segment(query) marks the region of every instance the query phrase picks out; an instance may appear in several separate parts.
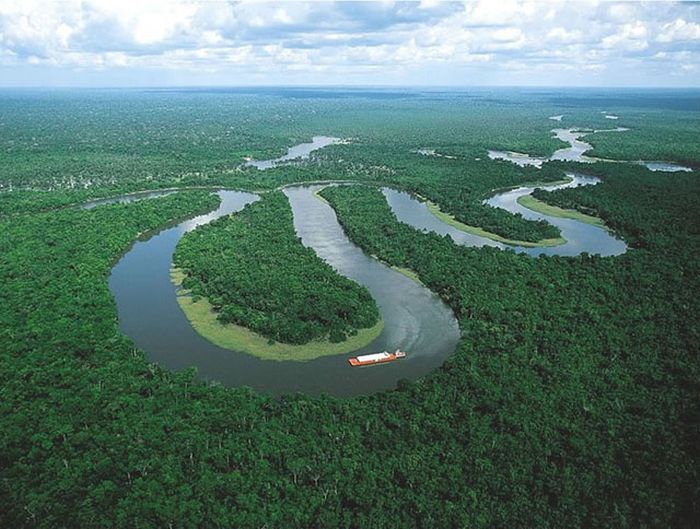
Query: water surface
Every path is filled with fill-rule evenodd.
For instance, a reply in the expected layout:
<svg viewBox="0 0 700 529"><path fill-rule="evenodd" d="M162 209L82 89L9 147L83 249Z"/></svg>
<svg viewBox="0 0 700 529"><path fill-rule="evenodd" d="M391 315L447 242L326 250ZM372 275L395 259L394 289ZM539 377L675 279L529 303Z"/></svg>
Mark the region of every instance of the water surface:
<svg viewBox="0 0 700 529"><path fill-rule="evenodd" d="M605 229L574 220L550 216L535 212L520 205L517 201L519 197L531 194L535 188L531 187L518 187L518 188L497 194L484 202L488 205L501 208L513 213L518 213L530 220L544 220L558 227L566 240L566 244L550 247L527 247L506 245L487 238L467 233L441 221L430 212L426 204L406 193L386 188L382 190L388 203L398 220L420 230L431 231L441 235L448 235L458 244L466 246L490 246L504 249L509 248L518 253L523 253L534 256L549 255L576 256L584 252L591 254L599 254L603 256L618 255L626 251L626 246L624 242L616 238ZM547 186L538 186L544 189L552 190L583 185L593 185L600 182L597 178L572 173L567 175L572 179L569 183Z"/></svg>
<svg viewBox="0 0 700 529"><path fill-rule="evenodd" d="M692 168L678 164L669 162L657 161L659 162L645 161L639 161L638 164L645 166L652 171L671 172L693 172Z"/></svg>
<svg viewBox="0 0 700 529"><path fill-rule="evenodd" d="M548 160L548 158L537 157L522 153L508 151L488 150L488 157L493 160L505 160L521 167L530 166L541 168L542 164Z"/></svg>
<svg viewBox="0 0 700 529"><path fill-rule="evenodd" d="M281 157L274 159L260 161L250 160L243 165L255 167L260 170L264 170L296 160L307 159L313 151L318 150L327 146L341 142L340 138L325 136L313 136L312 142L299 144L289 148L287 154Z"/></svg>
<svg viewBox="0 0 700 529"><path fill-rule="evenodd" d="M84 209L91 209L100 206L119 203L121 204L130 203L142 200L164 197L176 192L172 190L166 191L152 191L140 192L119 196L92 200L80 206Z"/></svg>
<svg viewBox="0 0 700 529"><path fill-rule="evenodd" d="M375 341L354 353L321 358L306 362L279 362L259 359L250 355L221 348L207 341L194 330L177 303L176 293L169 276L173 253L180 238L195 227L236 211L257 199L256 195L235 191L219 191L222 202L218 210L182 222L136 242L114 267L108 284L117 304L120 330L145 352L148 360L175 371L194 366L200 377L229 386L250 386L258 390L275 394L302 392L314 394L325 393L341 396L364 394L394 388L400 379L415 379L439 367L454 350L459 338L459 328L453 313L434 293L366 255L349 241L338 223L333 209L312 194L319 187L292 187L284 189L293 209L295 227L303 242L342 274L368 287L378 305L385 323L385 329ZM346 361L351 355L401 348L409 352L407 359L380 366L353 369Z"/></svg>
<svg viewBox="0 0 700 529"><path fill-rule="evenodd" d="M568 147L558 149L549 157L538 157L523 153L508 151L488 150L488 157L493 160L506 160L521 167L530 166L541 168L543 163L551 160L570 161L584 163L592 163L598 161L603 161L617 163L626 163L621 160L612 160L586 156L584 154L592 149L592 145L580 139L591 134L611 132L624 132L630 129L623 127L618 127L611 129L584 130L576 128L562 129L555 129L551 131L557 139L570 144ZM692 172L691 168L670 162L640 160L631 162L648 167L652 171L676 172L681 171ZM610 119L617 119L616 115Z"/></svg>

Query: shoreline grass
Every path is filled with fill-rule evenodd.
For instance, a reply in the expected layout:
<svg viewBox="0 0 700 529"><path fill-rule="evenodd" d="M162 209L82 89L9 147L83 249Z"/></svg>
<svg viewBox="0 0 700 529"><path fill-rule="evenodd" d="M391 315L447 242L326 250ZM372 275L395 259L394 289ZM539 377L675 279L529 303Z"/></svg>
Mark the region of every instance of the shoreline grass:
<svg viewBox="0 0 700 529"><path fill-rule="evenodd" d="M408 268L391 265L386 265L391 267L392 269L410 279L420 285L425 286L423 282L420 279L418 274L414 271Z"/></svg>
<svg viewBox="0 0 700 529"><path fill-rule="evenodd" d="M216 317L211 305L204 297L195 302L187 290L182 288L182 281L185 277L183 271L173 268L170 274L171 280L177 289L177 302L195 331L208 341L222 348L248 354L264 360L285 361L309 361L320 357L344 354L357 350L369 344L380 335L384 327L384 322L382 318L371 328L358 330L357 334L340 343L333 343L327 340L317 340L301 345L297 345L275 342L242 326L231 324L222 324Z"/></svg>
<svg viewBox="0 0 700 529"><path fill-rule="evenodd" d="M451 215L442 211L438 205L430 201L426 201L427 208L434 216L443 222L461 231L474 235L483 237L512 246L533 247L549 247L558 246L566 243L566 239L562 237L541 240L536 242L509 239L485 230L481 228L465 224L457 220Z"/></svg>
<svg viewBox="0 0 700 529"><path fill-rule="evenodd" d="M327 205L331 206L330 205L330 204L324 197L320 195L320 192L324 190L327 187L323 187L313 192L313 195L319 200Z"/></svg>
<svg viewBox="0 0 700 529"><path fill-rule="evenodd" d="M602 219L571 209L566 209L550 205L530 195L525 195L518 198L517 202L522 206L538 213L555 217L571 219L601 228L608 229L605 223Z"/></svg>

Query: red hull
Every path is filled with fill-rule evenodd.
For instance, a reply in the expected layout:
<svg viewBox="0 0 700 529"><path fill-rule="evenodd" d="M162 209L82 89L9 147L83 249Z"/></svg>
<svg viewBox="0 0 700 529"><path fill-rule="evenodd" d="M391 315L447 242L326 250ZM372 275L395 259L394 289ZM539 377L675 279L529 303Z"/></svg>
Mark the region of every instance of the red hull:
<svg viewBox="0 0 700 529"><path fill-rule="evenodd" d="M405 357L405 353L397 352L399 353L390 353L382 357L376 358L377 355L364 355L369 358L365 359L364 360L362 356L358 357L353 357L347 360L351 366L356 367L386 363L394 361L399 359Z"/></svg>

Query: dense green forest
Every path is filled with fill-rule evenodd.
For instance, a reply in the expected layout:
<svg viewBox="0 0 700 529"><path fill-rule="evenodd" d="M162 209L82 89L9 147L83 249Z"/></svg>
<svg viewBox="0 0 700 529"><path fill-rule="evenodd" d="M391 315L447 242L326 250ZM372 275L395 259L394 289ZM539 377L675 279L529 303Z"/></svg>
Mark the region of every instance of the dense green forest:
<svg viewBox="0 0 700 529"><path fill-rule="evenodd" d="M561 181L564 176L563 170L556 166L539 169L532 167L518 167L508 161L492 161L485 157L481 158L478 150L464 152L450 157L421 155L403 148L390 147L379 144L365 146L361 149L340 145L340 161L333 164L333 168L340 166L344 173L366 182L387 184L424 197L440 205L442 210L455 216L457 220L467 225L480 227L489 232L514 240L535 242L558 237L560 233L558 228L543 221L528 221L518 214L514 214L482 204L495 190L513 187L527 183ZM371 169L380 165L383 160L391 160L391 167L382 174Z"/></svg>
<svg viewBox="0 0 700 529"><path fill-rule="evenodd" d="M623 134L590 135L586 139L594 145L593 155L622 159L666 159L697 165L698 120L697 103L693 94L648 91L601 93L593 91L567 94L534 90L481 89L468 93L435 90L422 93L390 90L377 94L334 97L292 89L271 89L257 93L243 89L182 90L2 91L3 115L0 124L0 163L3 168L0 190L55 191L55 196L36 193L0 195L0 214L34 210L77 202L83 197L97 197L155 188L194 186L224 186L250 190L272 189L288 182L347 179L389 184L426 196L465 224L478 226L503 237L533 242L558 236L557 228L480 204L494 189L536 181L559 180L562 174L487 160L489 148L546 155L566 145L552 136L551 128L566 126L601 128L624 125L633 129ZM246 156L261 159L281 156L289 146L306 141L319 133L350 139L350 144L330 146L312 156L313 163L264 171L239 166ZM598 103L621 118L615 121L604 119ZM429 148L449 157L417 155L420 148ZM546 118L556 114L565 114L561 123ZM656 142L661 135L674 141Z"/></svg>
<svg viewBox="0 0 700 529"><path fill-rule="evenodd" d="M236 323L276 341L297 344L328 338L332 342L341 342L361 329L372 327L379 319L378 308L367 289L339 275L309 248L303 246L294 229L292 210L283 193L273 192L264 195L261 200L248 206L242 211L200 227L184 236L179 243L173 263L187 274L182 285L194 295L206 297L217 312L217 318L224 323Z"/></svg>
<svg viewBox="0 0 700 529"><path fill-rule="evenodd" d="M696 173L676 173L672 175L628 164L599 163L586 167L586 174L600 177L603 181L601 185L564 189L550 192L542 189L536 189L533 196L550 204L599 216L609 225L630 236L629 241L637 247L648 247L668 244L669 239L684 245L687 239L692 247L694 237L700 236L700 196L698 192L699 181ZM629 195L633 189L638 190L632 206ZM673 188L673 193L669 192L669 188Z"/></svg>
<svg viewBox="0 0 700 529"><path fill-rule="evenodd" d="M355 103L336 99L306 99L273 92L266 98L245 93L198 93L134 91L125 94L106 90L77 95L69 91L47 95L39 91L30 95L31 108L27 108L27 95L11 94L4 99L4 127L0 127L0 161L5 167L0 189L57 190L56 197L27 193L0 197L0 213L34 210L76 202L83 197L107 196L126 192L174 186L227 186L250 190L271 189L288 182L326 180L330 171L338 179L385 181L422 193L462 221L512 239L534 241L558 236L558 229L545 223L535 223L480 204L493 187L513 185L538 176L526 177L509 163L498 165L474 162L488 148L507 148L545 154L565 145L550 136L551 123L544 120L533 127L530 105L503 93L504 101L466 97L464 110L455 113L454 104L463 100L458 94L436 94L418 99L398 93L380 101L363 100L360 109ZM282 167L266 172L238 167L245 155L260 159L282 155L290 145L302 142L320 132L353 138L352 143L327 148L321 156L326 167ZM441 152L458 153L456 160L425 157L411 151L427 146L439 141ZM477 144L463 152L466 137ZM476 188L461 186L466 179ZM66 190L75 191L76 201Z"/></svg>
<svg viewBox="0 0 700 529"><path fill-rule="evenodd" d="M0 128L0 392L0 528L70 528L448 528L694 528L700 518L700 325L700 182L695 173L655 173L635 165L547 163L541 171L486 159L487 148L546 154L563 145L549 136L550 115L565 114L564 125L603 127L602 108L646 134L590 136L598 155L646 159L650 136L658 133L655 157L698 163L696 98L650 93L512 93L495 89L466 94L435 92L420 96L331 98L271 91L254 96L244 91L36 93L3 92ZM349 179L374 184L324 189L349 237L367 252L393 265L411 269L456 312L463 335L455 354L429 377L401 382L395 390L349 399L296 394L277 397L201 381L193 370L172 373L150 362L118 328L117 311L107 283L113 265L136 238L171 221L215 208L217 196L199 190L155 199L85 210L66 207L89 198L143 189L193 185L272 189L287 182ZM539 239L549 228L479 204L495 188L561 178L565 170L583 170L602 178L602 184L535 195L545 202L598 215L631 246L623 256L531 257L491 248L468 248L397 222L377 186L387 184L425 196L467 223L477 223L499 233ZM276 192L239 215L188 235L178 252L210 239L232 248L246 240L263 258L301 250L288 231L289 203ZM316 133L354 139L351 144L328 147L304 164L262 171L236 169L243 156L278 156ZM279 248L259 244L264 229L279 237ZM429 148L456 158L418 155L418 148ZM674 142L657 142L677 122ZM223 237L229 227L241 236Z"/></svg>
<svg viewBox="0 0 700 529"><path fill-rule="evenodd" d="M555 511L571 509L582 525L598 527L614 524L684 526L698 510L698 444L700 383L698 360L700 329L688 316L698 310L700 240L696 221L700 207L698 179L652 174L633 179L609 179L609 185L556 192L560 194L586 194L597 211L608 211L608 220L640 249L616 258L529 258L509 252L454 246L449 238L419 233L396 221L379 191L356 186L324 189L323 195L333 204L348 235L360 246L393 264L415 270L423 282L449 302L459 317L464 338L459 353L449 361L445 376L453 381L442 388L463 387L468 395L480 394L477 411L470 424L479 423L480 412L497 416L491 425L501 433L489 453L489 469L510 466L495 453L515 439L526 441L532 456L520 454L517 459L530 461L529 471L511 469L518 475L540 480L542 498ZM531 512L524 526L548 525ZM665 188L665 200L655 202L659 183Z"/></svg>

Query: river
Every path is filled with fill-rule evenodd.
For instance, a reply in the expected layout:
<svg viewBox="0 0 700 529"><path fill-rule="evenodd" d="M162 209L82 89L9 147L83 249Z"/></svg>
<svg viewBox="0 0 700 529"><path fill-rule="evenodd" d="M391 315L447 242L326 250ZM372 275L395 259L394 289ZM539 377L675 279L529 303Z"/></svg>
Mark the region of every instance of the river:
<svg viewBox="0 0 700 529"><path fill-rule="evenodd" d="M406 193L387 188L381 189L398 220L420 230L431 231L441 235L449 235L457 244L476 247L489 246L505 249L509 248L518 253L524 253L532 256L547 255L575 256L585 252L591 254L599 254L605 256L618 255L626 251L626 244L609 233L606 229L575 220L545 215L526 208L517 202L518 197L531 194L535 188L523 186L497 194L484 202L488 205L501 208L513 213L518 213L530 220L544 220L558 227L566 241L563 245L548 247L527 247L506 245L488 238L465 232L445 223L430 212L426 204ZM548 186L537 186L545 189L552 190L583 185L592 185L600 182L597 178L571 173L567 175L571 180L567 183Z"/></svg>
<svg viewBox="0 0 700 529"><path fill-rule="evenodd" d="M254 160L249 160L243 165L254 167L260 170L264 170L298 160L308 159L312 152L340 142L340 138L325 136L313 136L311 143L304 143L293 146L289 148L287 154L281 157L275 159L258 161Z"/></svg>
<svg viewBox="0 0 700 529"><path fill-rule="evenodd" d="M272 394L303 393L351 396L391 389L402 379L416 379L438 368L455 351L460 335L458 324L451 310L431 291L366 254L348 239L330 206L315 195L322 185L295 185L284 189L293 211L295 229L302 242L343 275L367 287L378 304L385 326L379 337L367 346L350 354L324 357L305 362L261 360L251 355L221 348L209 342L194 330L177 303L176 290L170 279L173 253L181 237L198 226L237 211L258 199L256 194L230 190L219 190L221 205L212 212L192 218L139 238L114 266L108 283L117 305L120 330L145 352L148 360L174 371L195 367L200 378L230 386L247 386ZM532 192L532 188L522 187L495 195L486 203L535 219L543 218L560 228L568 243L552 248L512 248L517 252L533 255L576 255L582 252L616 255L625 251L626 246L603 229L572 220L546 216L526 209L517 203L517 197ZM459 245L507 247L503 244L463 232L445 224L430 213L425 204L402 192L384 187L383 192L398 219L417 228L451 236ZM347 361L349 356L398 348L409 352L407 359L381 366L366 368L351 368ZM338 142L336 138L315 137L313 142L290 148L287 157L255 163L260 170L306 156L315 149ZM113 203L159 197L171 190L98 200L83 205L87 208ZM572 174L570 182L552 188L595 184L596 179Z"/></svg>
<svg viewBox="0 0 700 529"><path fill-rule="evenodd" d="M617 127L613 129L601 129L591 130L574 128L564 129L555 129L551 131L557 139L570 144L568 147L556 150L551 156L547 157L532 156L528 154L509 151L490 150L486 153L491 160L505 160L522 167L531 166L541 168L543 163L551 160L572 161L583 163L592 163L598 161L603 161L615 163L631 163L644 166L653 171L672 172L682 171L687 172L692 172L691 168L673 162L640 160L632 161L614 160L585 156L585 153L592 149L592 145L580 139L590 134L627 131L630 129L623 127Z"/></svg>
<svg viewBox="0 0 700 529"><path fill-rule="evenodd" d="M222 204L213 212L187 220L137 241L114 267L108 284L117 304L120 330L146 353L148 360L175 371L194 366L200 377L229 386L249 386L261 391L277 394L300 392L315 394L326 393L338 396L366 394L395 387L399 379L415 379L439 367L454 351L459 338L458 324L450 309L431 291L366 255L349 241L337 221L333 209L314 195L319 186L297 186L284 189L293 210L295 227L304 244L311 247L340 273L366 286L377 302L385 324L384 330L375 341L355 353L321 358L306 362L283 362L262 360L250 355L221 348L207 341L194 330L177 303L175 290L169 275L173 253L178 242L184 234L200 225L239 210L257 199L257 195L236 191L218 191ZM398 348L409 351L407 359L374 368L351 368L346 359L352 355Z"/></svg>

